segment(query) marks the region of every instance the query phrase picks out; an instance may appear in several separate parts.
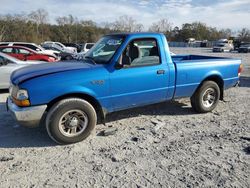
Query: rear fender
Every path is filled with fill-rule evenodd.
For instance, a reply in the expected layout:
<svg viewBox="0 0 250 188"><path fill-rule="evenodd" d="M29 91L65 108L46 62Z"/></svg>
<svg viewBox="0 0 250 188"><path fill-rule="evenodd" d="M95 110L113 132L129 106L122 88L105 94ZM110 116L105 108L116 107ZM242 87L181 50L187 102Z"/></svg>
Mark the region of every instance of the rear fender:
<svg viewBox="0 0 250 188"><path fill-rule="evenodd" d="M196 89L194 93L193 94L200 88L205 81L214 81L219 86L220 90L220 100L223 100L224 96L224 80L221 78L223 78L220 72L216 71L211 71L213 72L209 72L203 79L199 85Z"/></svg>

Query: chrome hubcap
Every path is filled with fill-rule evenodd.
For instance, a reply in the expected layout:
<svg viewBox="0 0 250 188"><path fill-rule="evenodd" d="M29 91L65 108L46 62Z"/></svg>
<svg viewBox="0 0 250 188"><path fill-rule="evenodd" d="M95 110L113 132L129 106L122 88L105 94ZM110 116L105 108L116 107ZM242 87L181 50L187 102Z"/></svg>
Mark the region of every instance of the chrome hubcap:
<svg viewBox="0 0 250 188"><path fill-rule="evenodd" d="M73 117L71 118L70 118L69 122L69 126L72 127L74 127L78 125L79 121L77 117Z"/></svg>
<svg viewBox="0 0 250 188"><path fill-rule="evenodd" d="M211 88L208 88L204 93L202 98L202 102L203 106L206 106L204 107L209 108L215 103L216 99L216 93L215 89Z"/></svg>
<svg viewBox="0 0 250 188"><path fill-rule="evenodd" d="M71 110L63 114L59 121L59 129L60 131L64 136L71 137L77 136L81 134L86 128L88 124L88 120L89 121L87 116L83 111L79 110Z"/></svg>

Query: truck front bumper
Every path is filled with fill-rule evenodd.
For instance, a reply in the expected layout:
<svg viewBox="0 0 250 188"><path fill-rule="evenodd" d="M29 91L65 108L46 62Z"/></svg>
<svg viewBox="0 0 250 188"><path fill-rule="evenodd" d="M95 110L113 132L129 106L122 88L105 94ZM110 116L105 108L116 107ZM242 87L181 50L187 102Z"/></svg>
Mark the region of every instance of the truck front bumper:
<svg viewBox="0 0 250 188"><path fill-rule="evenodd" d="M30 127L30 128L39 126L41 120L44 114L47 107L47 105L43 105L30 107L22 107L24 108L19 107L13 103L10 97L9 97L6 102L7 109L11 114L14 119L18 122L18 124L26 127Z"/></svg>

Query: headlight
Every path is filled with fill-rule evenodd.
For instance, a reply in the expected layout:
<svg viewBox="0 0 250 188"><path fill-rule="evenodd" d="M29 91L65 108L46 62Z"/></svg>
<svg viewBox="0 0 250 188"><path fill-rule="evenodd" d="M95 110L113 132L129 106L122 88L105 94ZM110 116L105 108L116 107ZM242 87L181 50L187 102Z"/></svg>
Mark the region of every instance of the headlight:
<svg viewBox="0 0 250 188"><path fill-rule="evenodd" d="M23 89L20 89L16 86L11 86L10 89L10 93L13 101L16 105L21 107L30 106L30 103L28 94L27 90Z"/></svg>
<svg viewBox="0 0 250 188"><path fill-rule="evenodd" d="M19 89L15 98L19 100L25 100L29 98L28 96L28 92L25 90L21 89L20 91Z"/></svg>

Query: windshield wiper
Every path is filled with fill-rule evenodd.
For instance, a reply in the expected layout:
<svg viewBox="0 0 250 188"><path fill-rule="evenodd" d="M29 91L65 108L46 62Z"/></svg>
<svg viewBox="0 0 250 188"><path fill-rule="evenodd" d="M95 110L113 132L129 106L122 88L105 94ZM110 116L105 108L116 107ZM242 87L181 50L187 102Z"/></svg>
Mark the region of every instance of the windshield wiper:
<svg viewBox="0 0 250 188"><path fill-rule="evenodd" d="M94 57L89 56L85 56L84 58L90 60L91 60L92 64L96 65L96 63L93 58Z"/></svg>

